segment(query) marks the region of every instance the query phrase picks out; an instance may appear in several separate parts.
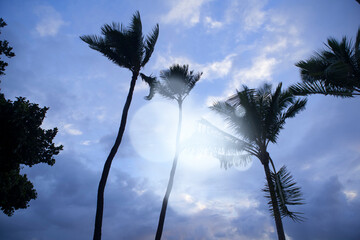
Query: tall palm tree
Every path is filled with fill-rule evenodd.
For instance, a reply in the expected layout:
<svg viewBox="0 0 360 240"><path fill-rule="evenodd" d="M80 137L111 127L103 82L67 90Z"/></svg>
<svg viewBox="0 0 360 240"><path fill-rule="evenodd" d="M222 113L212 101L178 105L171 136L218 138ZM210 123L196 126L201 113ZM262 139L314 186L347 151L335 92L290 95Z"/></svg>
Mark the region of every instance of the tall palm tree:
<svg viewBox="0 0 360 240"><path fill-rule="evenodd" d="M295 65L300 68L302 82L289 87L296 95L304 95L317 94L330 95L342 97L352 97L360 94L360 27L357 33L356 40L353 46L351 46L351 41L348 41L346 37L343 37L342 41L340 42L333 38L329 38L326 45L329 50L324 50L305 61L300 61Z"/></svg>
<svg viewBox="0 0 360 240"><path fill-rule="evenodd" d="M179 154L180 150L180 138L182 122L182 106L183 102L195 85L200 79L202 73L194 73L194 71L189 71L189 66L185 65L181 66L176 64L167 69L160 72L160 77L162 81L157 81L154 90L164 97L171 100L175 100L178 104L179 111L177 132L176 139L176 147L175 154L172 167L170 174L170 178L168 183L167 188L163 201L157 230L155 239L160 240L162 235L164 223L167 207L168 201L172 188ZM156 81L155 78L145 76L144 74L141 74L142 78L147 81L152 82Z"/></svg>
<svg viewBox="0 0 360 240"><path fill-rule="evenodd" d="M110 169L112 161L117 151L122 139L126 124L128 112L131 102L137 78L141 70L149 60L153 52L159 33L159 28L158 23L153 29L151 33L144 39L142 32L142 25L140 15L138 11L133 16L129 27L125 28L122 24L114 23L110 25L106 24L101 28L103 36L89 35L81 36L80 38L89 45L90 48L100 52L106 57L119 66L129 69L132 73L132 77L129 90L122 114L121 122L115 142L105 163L99 185L98 189L94 236L93 240L97 240L101 239L101 231L103 214L104 196L104 192L107 179ZM150 85L150 98L153 93L152 88L154 83L150 80L146 82Z"/></svg>
<svg viewBox="0 0 360 240"><path fill-rule="evenodd" d="M285 239L284 229L282 223L282 217L287 216L298 222L302 220L300 213L288 211L287 205L297 205L302 203L300 188L295 186L295 182L289 172L283 167L277 172L274 163L267 151L268 143L276 143L280 131L284 126L286 119L291 118L304 109L307 101L306 99L297 99L290 90L283 91L281 82L273 93L271 89L271 85L267 84L256 90L243 86L243 90L230 97L228 100L215 102L211 108L225 119L235 135L224 132L206 120L202 120L203 126L205 126L207 137L202 136L203 140L195 139L195 145L198 144L202 147L206 146L221 162L221 166L226 168L249 161L249 157L253 156L259 159L263 166L266 175L267 185L264 190L269 199L269 204L270 210L275 220L279 240ZM271 164L272 172L270 169L269 164Z"/></svg>

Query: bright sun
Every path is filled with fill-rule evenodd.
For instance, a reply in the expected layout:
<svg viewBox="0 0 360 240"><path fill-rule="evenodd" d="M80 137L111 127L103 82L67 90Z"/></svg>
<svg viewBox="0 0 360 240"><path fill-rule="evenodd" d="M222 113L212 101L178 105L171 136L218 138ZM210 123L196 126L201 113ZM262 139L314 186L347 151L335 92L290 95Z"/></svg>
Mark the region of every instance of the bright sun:
<svg viewBox="0 0 360 240"><path fill-rule="evenodd" d="M173 159L175 151L175 142L178 119L178 108L176 103L173 102L154 100L143 106L136 112L131 121L129 130L131 142L134 148L141 157L149 161L158 162L171 162ZM186 152L180 153L180 162L186 167L202 170L213 168L219 168L219 161L210 156L202 154L197 154ZM186 141L193 133L203 115L201 110L189 109L192 105L188 104L184 104L183 111L183 117L181 137L181 141ZM252 165L251 162L245 166L241 166L235 168L243 171L248 169Z"/></svg>

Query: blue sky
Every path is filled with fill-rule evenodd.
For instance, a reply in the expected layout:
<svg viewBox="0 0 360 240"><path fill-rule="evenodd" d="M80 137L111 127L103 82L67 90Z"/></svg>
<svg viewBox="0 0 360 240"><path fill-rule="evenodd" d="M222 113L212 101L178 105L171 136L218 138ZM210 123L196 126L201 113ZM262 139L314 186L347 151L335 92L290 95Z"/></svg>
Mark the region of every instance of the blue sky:
<svg viewBox="0 0 360 240"><path fill-rule="evenodd" d="M345 35L353 39L360 24L360 5L354 0L334 1L277 1L239 0L129 1L19 1L0 2L0 15L9 25L2 30L1 38L9 41L17 57L11 58L0 88L10 100L20 95L42 106L50 107L43 128L59 127L55 142L65 145L54 166L41 165L23 169L37 189L38 198L30 202L30 208L16 212L11 218L0 214L0 238L8 240L88 239L92 237L95 213L97 187L104 161L115 139L131 75L129 71L118 67L80 40L79 36L86 34L99 34L102 24L114 22L129 23L132 15L136 10L140 10L144 34L148 33L157 22L160 26L160 35L152 57L143 72L156 75L174 63L189 64L191 69L204 74L184 103L184 139L190 134L197 120L203 117L222 124L207 108L214 100L226 98L242 85L257 87L265 82L287 86L300 80L299 70L293 64L324 48L323 44L329 36L339 39ZM302 188L306 204L292 209L303 212L307 219L303 224L284 219L284 226L288 239L360 239L360 125L359 98L343 99L321 96L310 96L306 111L287 122L276 145L270 146L269 151L278 168L285 164ZM162 200L170 172L177 118L176 104L156 96L151 102L144 100L148 90L139 78L129 114L128 123L123 142L113 163L105 193L103 239L152 239L155 233ZM276 239L274 222L267 210L266 200L261 191L266 181L261 163L256 159L246 168L222 170L217 159L186 154L180 158L163 234L165 239Z"/></svg>

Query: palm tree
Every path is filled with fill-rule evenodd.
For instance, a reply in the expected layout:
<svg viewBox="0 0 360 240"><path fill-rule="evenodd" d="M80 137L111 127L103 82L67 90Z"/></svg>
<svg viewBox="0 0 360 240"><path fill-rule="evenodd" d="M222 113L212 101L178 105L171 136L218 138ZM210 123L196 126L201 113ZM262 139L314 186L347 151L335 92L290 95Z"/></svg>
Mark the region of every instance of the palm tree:
<svg viewBox="0 0 360 240"><path fill-rule="evenodd" d="M330 95L342 97L352 97L360 94L360 27L357 33L355 44L351 47L351 41L348 41L346 37L343 37L342 41L340 42L333 38L329 38L326 45L329 50L324 50L307 60L298 62L296 66L300 68L302 82L291 86L290 89L297 95L304 95L317 94Z"/></svg>
<svg viewBox="0 0 360 240"><path fill-rule="evenodd" d="M289 172L283 167L277 172L274 163L267 151L268 143L276 143L280 131L284 126L286 119L291 118L304 109L307 101L306 99L297 99L290 90L283 91L281 82L273 93L271 89L271 85L267 84L256 90L243 86L243 90L230 97L228 100L215 102L211 109L222 116L236 135L225 132L216 127L206 120L202 120L202 126L205 126L205 131L207 135L201 137L202 140L194 138L195 145L202 147L206 146L220 161L222 167L227 168L234 165L243 164L249 161L249 157L254 156L258 158L264 167L267 182L267 186L263 189L269 199L269 207L271 212L275 219L276 226L279 239L284 240L285 236L282 223L282 217L288 216L295 221L301 221L302 219L299 212L292 212L286 207L289 205L297 205L302 203L300 188L295 186L295 182ZM272 171L268 167L271 163Z"/></svg>
<svg viewBox="0 0 360 240"><path fill-rule="evenodd" d="M121 122L115 142L105 163L99 185L97 199L97 206L95 222L94 239L98 240L101 239L101 232L103 212L104 196L104 191L111 164L121 142L125 128L128 112L132 98L136 82L140 71L149 60L153 52L159 33L159 28L158 23L153 29L151 33L144 39L142 32L142 25L139 12L137 11L133 16L130 26L126 28L121 24L113 23L110 25L106 24L101 28L103 36L89 35L79 37L90 46L89 47L101 53L117 65L129 69L132 73L132 77L129 90L122 114ZM153 87L153 83L150 78L147 83L150 85L150 98L153 93L151 89Z"/></svg>
<svg viewBox="0 0 360 240"><path fill-rule="evenodd" d="M154 88L159 94L168 99L177 101L179 110L178 121L178 125L176 139L176 148L172 168L170 173L170 177L165 195L163 201L157 230L155 239L160 240L162 235L164 223L168 201L172 188L179 154L180 146L180 138L182 122L182 106L183 102L197 82L198 82L202 74L203 73L194 73L194 71L189 71L189 66L185 65L181 66L176 64L167 69L160 72L160 77L162 81L157 82ZM141 73L142 78L147 81L153 82L156 81L154 77L148 77Z"/></svg>

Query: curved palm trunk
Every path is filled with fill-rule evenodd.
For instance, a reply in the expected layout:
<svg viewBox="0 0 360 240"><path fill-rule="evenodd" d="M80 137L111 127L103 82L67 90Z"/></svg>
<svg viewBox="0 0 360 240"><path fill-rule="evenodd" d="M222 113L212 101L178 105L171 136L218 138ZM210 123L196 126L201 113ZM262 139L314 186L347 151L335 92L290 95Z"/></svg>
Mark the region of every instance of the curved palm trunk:
<svg viewBox="0 0 360 240"><path fill-rule="evenodd" d="M95 222L95 226L93 240L100 240L101 238L102 221L103 217L104 197L104 192L108 176L113 158L114 158L122 139L126 124L128 112L132 98L135 86L136 81L139 73L137 72L133 72L132 79L130 84L130 88L128 94L123 110L122 115L121 122L116 140L104 165L102 175L98 186L97 205Z"/></svg>
<svg viewBox="0 0 360 240"><path fill-rule="evenodd" d="M269 166L269 157L267 153L267 159L268 160L262 161L264 168L268 185L269 187L271 199L275 221L279 240L285 240L285 236L283 226L281 217L275 191L275 188L272 180L270 171Z"/></svg>
<svg viewBox="0 0 360 240"><path fill-rule="evenodd" d="M172 189L174 178L175 173L177 165L177 163L179 152L180 135L181 131L182 119L182 102L179 101L179 111L178 126L176 140L176 150L170 175L170 177L167 188L166 193L163 200L158 226L156 234L155 240L160 240L162 235L164 223L167 207L169 197Z"/></svg>

